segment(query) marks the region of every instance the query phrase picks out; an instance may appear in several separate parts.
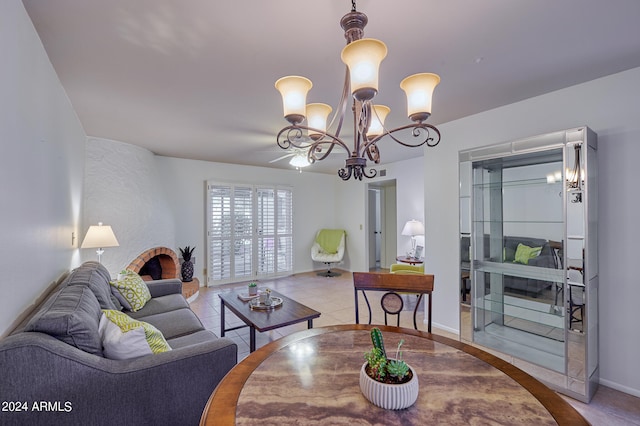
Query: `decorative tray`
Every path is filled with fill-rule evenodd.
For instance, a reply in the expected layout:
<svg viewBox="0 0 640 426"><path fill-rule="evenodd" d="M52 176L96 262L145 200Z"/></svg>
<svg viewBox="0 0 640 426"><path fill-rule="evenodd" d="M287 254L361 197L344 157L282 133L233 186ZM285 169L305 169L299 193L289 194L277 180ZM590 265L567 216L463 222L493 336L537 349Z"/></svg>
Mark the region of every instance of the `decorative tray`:
<svg viewBox="0 0 640 426"><path fill-rule="evenodd" d="M258 294L254 295L250 295L246 292L243 293L239 293L238 296L238 298L243 301L248 301L256 298L259 297L260 293L259 291Z"/></svg>
<svg viewBox="0 0 640 426"><path fill-rule="evenodd" d="M271 305L266 305L260 301L257 297L256 299L252 299L249 303L251 310L267 310L275 308L283 304L283 299L275 296L271 296Z"/></svg>

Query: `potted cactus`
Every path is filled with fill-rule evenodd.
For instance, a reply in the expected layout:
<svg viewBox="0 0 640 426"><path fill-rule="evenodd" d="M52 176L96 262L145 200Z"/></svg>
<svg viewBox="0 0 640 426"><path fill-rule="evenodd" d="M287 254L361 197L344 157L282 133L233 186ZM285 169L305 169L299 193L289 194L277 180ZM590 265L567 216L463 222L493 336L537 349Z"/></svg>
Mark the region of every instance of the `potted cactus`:
<svg viewBox="0 0 640 426"><path fill-rule="evenodd" d="M183 261L181 267L182 282L189 282L193 281L194 266L192 260L192 254L195 249L195 245L192 249L189 245L184 248L179 249L181 253Z"/></svg>
<svg viewBox="0 0 640 426"><path fill-rule="evenodd" d="M249 296L253 296L257 295L257 283L255 282L250 282L248 285L248 292Z"/></svg>
<svg viewBox="0 0 640 426"><path fill-rule="evenodd" d="M395 358L387 358L381 331L377 327L371 330L372 349L365 353L365 362L362 366L360 373L360 387L363 394L370 402L382 408L395 410L407 408L414 404L418 396L419 387L418 378L414 370L402 360L401 347L404 341L400 340L397 347Z"/></svg>

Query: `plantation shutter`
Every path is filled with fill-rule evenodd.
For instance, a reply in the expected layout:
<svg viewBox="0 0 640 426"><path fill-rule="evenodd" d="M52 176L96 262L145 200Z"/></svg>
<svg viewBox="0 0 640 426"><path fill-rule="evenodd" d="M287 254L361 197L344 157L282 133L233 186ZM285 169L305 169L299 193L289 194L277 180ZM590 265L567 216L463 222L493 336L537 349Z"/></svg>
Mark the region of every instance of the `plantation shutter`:
<svg viewBox="0 0 640 426"><path fill-rule="evenodd" d="M211 183L207 184L208 200L208 285L214 285L265 277L279 276L293 271L293 194L291 188Z"/></svg>

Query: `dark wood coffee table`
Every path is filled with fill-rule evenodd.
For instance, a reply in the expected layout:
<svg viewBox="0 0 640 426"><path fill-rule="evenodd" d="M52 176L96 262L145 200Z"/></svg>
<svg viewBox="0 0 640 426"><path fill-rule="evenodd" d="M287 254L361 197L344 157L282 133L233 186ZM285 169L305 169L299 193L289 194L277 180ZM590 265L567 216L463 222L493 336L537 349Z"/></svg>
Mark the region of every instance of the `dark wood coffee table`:
<svg viewBox="0 0 640 426"><path fill-rule="evenodd" d="M226 332L246 327L250 327L250 352L254 352L256 348L256 330L262 332L271 330L305 321L307 321L309 329L313 328L313 319L318 318L321 313L295 301L277 292L272 291L272 296L276 296L282 298L283 302L280 306L266 310L252 310L248 301L241 300L238 296L239 292L228 292L219 294L221 301L221 337L224 337ZM225 306L243 321L247 325L229 328L225 328Z"/></svg>

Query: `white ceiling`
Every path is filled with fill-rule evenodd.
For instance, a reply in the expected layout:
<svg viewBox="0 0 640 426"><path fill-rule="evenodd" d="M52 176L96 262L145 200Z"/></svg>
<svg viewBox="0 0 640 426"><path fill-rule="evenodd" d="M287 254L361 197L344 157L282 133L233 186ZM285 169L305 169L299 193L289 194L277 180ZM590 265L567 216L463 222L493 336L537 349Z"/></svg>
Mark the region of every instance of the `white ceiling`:
<svg viewBox="0 0 640 426"><path fill-rule="evenodd" d="M238 164L290 168L287 161L268 162L286 153L276 146L275 134L288 123L282 118L281 99L273 84L280 77L293 74L309 77L314 84L307 101L337 105L345 71L339 55L345 43L338 20L352 8L349 0L250 0L240 1L188 0L22 0L87 134L139 145L160 155ZM370 18L364 36L384 40L390 52L381 67L380 92L375 102L391 106L388 128L407 124L404 94L398 83L405 77L416 72L436 72L443 78L435 92L433 114L428 122L435 125L617 72L640 66L640 0L461 0L437 1L413 0L359 0L356 6ZM383 163L410 158L422 153L387 140L379 143ZM310 171L333 173L342 166L344 153L309 167ZM441 143L446 144L446 132Z"/></svg>

